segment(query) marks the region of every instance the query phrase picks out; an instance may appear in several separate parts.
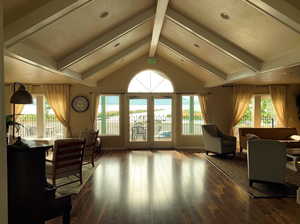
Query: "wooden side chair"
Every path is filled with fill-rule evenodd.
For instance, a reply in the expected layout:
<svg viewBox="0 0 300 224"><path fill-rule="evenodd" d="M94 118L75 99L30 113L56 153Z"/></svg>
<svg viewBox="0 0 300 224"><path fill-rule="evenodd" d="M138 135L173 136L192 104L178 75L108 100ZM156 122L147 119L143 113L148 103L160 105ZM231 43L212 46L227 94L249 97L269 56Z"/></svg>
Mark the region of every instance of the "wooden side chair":
<svg viewBox="0 0 300 224"><path fill-rule="evenodd" d="M81 139L85 140L85 145L83 161L84 161L83 165L86 165L91 163L94 168L95 164L94 163L96 151L98 146L98 135L99 131L90 130L86 130L81 132L80 137Z"/></svg>
<svg viewBox="0 0 300 224"><path fill-rule="evenodd" d="M82 184L82 169L84 149L85 145L85 141L81 139L62 139L60 140L56 140L54 144L53 155L53 160L46 160L46 174L47 178L52 180L52 184L57 187L61 187L62 186L80 181L80 184ZM69 176L75 176L79 178L74 181L74 179L70 182L59 185L61 186L56 186L56 180L62 178Z"/></svg>

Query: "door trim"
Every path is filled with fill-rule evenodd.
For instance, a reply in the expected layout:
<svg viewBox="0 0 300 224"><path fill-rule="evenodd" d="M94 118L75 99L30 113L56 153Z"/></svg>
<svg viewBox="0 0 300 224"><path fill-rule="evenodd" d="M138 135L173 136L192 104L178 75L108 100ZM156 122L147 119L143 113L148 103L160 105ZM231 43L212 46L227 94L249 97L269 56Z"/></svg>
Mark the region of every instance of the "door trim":
<svg viewBox="0 0 300 224"><path fill-rule="evenodd" d="M125 102L124 109L125 107L124 118L125 123L124 128L125 132L124 133L126 148L129 149L156 149L163 148L161 149L169 148L173 148L176 136L175 130L176 110L176 103L175 105L176 98L176 94L172 93L126 93L125 96ZM154 98L162 98L167 96L172 99L172 103L171 107L172 111L172 141L154 141ZM146 98L147 100L147 142L130 142L129 139L130 135L129 104L129 98Z"/></svg>

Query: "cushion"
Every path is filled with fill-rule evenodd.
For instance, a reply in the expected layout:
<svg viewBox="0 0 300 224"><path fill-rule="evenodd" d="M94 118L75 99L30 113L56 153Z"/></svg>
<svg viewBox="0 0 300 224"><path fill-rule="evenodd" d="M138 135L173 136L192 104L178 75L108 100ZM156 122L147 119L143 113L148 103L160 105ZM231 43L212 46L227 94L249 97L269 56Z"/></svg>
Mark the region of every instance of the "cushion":
<svg viewBox="0 0 300 224"><path fill-rule="evenodd" d="M260 137L254 134L252 134L248 133L247 135L246 133L246 137L249 142L249 140L260 139Z"/></svg>
<svg viewBox="0 0 300 224"><path fill-rule="evenodd" d="M293 140L300 141L300 135L291 135L290 138L291 139Z"/></svg>

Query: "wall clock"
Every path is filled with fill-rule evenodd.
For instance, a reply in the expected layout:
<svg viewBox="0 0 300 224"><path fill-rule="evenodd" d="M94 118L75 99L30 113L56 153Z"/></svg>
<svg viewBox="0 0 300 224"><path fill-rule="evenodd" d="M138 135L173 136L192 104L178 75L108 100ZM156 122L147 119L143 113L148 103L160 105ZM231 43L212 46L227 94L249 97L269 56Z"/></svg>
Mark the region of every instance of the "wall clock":
<svg viewBox="0 0 300 224"><path fill-rule="evenodd" d="M89 106L89 102L88 98L87 98L83 96L77 96L75 97L74 97L71 103L71 105L74 111L79 112L84 112L88 110Z"/></svg>

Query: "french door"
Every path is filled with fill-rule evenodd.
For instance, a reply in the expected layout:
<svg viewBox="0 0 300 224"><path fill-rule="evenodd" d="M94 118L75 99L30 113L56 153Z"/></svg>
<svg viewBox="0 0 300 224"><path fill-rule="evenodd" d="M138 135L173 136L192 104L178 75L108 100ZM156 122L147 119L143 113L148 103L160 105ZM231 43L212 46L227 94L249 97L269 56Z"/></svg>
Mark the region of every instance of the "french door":
<svg viewBox="0 0 300 224"><path fill-rule="evenodd" d="M141 149L164 148L170 148L173 146L174 136L174 129L173 125L174 121L174 109L173 94L128 94L127 99L127 111L126 115L128 119L127 120L126 142L129 149Z"/></svg>

